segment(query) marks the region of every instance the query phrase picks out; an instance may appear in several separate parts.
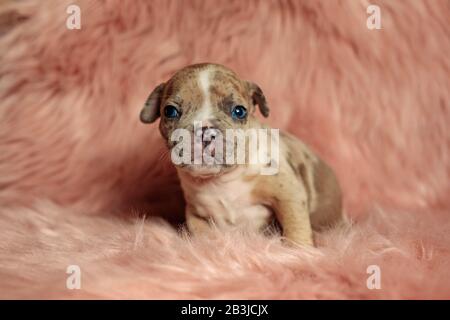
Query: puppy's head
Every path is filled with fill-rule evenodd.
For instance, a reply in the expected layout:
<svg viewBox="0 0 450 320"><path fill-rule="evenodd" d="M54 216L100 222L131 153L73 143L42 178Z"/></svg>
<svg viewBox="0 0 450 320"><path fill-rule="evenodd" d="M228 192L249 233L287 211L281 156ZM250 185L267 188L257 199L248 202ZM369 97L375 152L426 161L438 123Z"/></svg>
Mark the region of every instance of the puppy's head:
<svg viewBox="0 0 450 320"><path fill-rule="evenodd" d="M243 129L256 128L258 123L254 115L257 105L262 114L267 118L269 111L266 100L260 88L255 84L251 82L240 80L234 72L221 65L213 64L197 64L186 67L179 71L168 81L157 86L149 96L140 114L141 121L145 123L152 123L160 118L160 131L172 153L182 156L186 150L181 150L174 153L174 149L186 136L181 139L174 139L174 135L182 129L189 134L192 143L189 152L193 163L176 163L178 168L196 176L207 176L219 174L233 169L235 165L219 161L212 163L205 162L199 163L194 163L194 142L201 137L202 152L207 151L214 157L215 149L222 140L223 156L228 152L225 139L227 129ZM233 142L234 149L238 145Z"/></svg>

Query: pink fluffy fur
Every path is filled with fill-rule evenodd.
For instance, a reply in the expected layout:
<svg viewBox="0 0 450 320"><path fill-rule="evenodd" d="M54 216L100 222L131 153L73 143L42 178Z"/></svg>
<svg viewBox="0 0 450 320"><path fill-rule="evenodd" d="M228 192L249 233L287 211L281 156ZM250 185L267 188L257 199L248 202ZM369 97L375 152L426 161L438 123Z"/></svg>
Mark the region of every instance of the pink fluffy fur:
<svg viewBox="0 0 450 320"><path fill-rule="evenodd" d="M450 200L450 134L447 126L450 121L450 31L448 1L376 1L382 11L382 30L366 29L366 5L360 1L163 1L77 0L82 12L82 30L68 30L65 26L67 1L26 1L2 3L1 12L14 10L28 18L0 36L0 298L301 298L323 299L388 298L450 298ZM320 247L308 249L283 247L278 236L265 237L257 234L214 234L211 239L189 237L158 217L178 222L183 213L183 198L173 169L167 158L156 125L143 126L137 116L149 92L179 68L191 63L207 61L224 64L263 87L272 111L269 124L293 133L311 145L335 170L342 184L346 213L356 221L353 226L318 234ZM82 267L82 290L66 290L66 267L72 263ZM380 290L368 290L366 267L379 264L382 274Z"/></svg>

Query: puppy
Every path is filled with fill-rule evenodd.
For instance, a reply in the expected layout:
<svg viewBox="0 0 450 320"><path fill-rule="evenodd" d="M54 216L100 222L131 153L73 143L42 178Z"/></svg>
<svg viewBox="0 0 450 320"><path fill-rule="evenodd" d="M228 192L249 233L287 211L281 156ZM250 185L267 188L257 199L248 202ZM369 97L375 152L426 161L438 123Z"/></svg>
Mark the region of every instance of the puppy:
<svg viewBox="0 0 450 320"><path fill-rule="evenodd" d="M170 80L157 86L149 96L140 114L141 122L152 123L161 117L159 129L167 144L173 160L178 156L185 160L193 159L196 148L191 140L198 140L203 151L207 149L214 161L204 162L174 161L180 179L186 202L186 221L189 229L193 234L209 231L212 223L222 229L240 227L262 230L275 217L282 229L283 237L299 245L313 245L313 229L318 230L337 224L342 217L340 188L332 170L304 144L288 133L280 133L278 137L266 139L271 144L256 143L256 149L249 150L250 135L245 135L245 163L222 161L228 156L237 154L242 145L225 137L224 132L231 129L242 132L269 128L258 121L254 114L257 105L263 117L268 117L269 109L262 90L254 83L242 80L232 71L223 66L215 64L196 64L184 68L176 73ZM256 152L268 157L269 161L249 163L248 158ZM275 169L269 174L262 169ZM225 144L226 153L219 151ZM180 128L186 134L179 136ZM178 148L184 141L184 148Z"/></svg>

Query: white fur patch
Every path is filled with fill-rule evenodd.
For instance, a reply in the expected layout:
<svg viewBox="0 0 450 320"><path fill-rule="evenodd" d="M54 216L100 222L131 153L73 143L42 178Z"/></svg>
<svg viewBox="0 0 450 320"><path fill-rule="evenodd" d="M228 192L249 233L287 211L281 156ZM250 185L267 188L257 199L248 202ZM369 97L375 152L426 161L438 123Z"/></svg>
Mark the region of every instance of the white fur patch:
<svg viewBox="0 0 450 320"><path fill-rule="evenodd" d="M203 95L203 102L201 107L197 113L195 117L194 121L206 121L212 118L212 108L210 96L210 69L206 69L199 72L198 79L199 85Z"/></svg>
<svg viewBox="0 0 450 320"><path fill-rule="evenodd" d="M259 230L269 222L272 215L272 211L262 204L255 203L252 193L254 189L254 183L243 179L246 175L246 168L241 167L225 175L219 176L211 181L200 184L196 183L191 180L183 179L183 175L180 176L182 187L185 193L195 207L195 211L197 215L207 218L212 218L217 226L222 229L226 229L240 227L244 226L253 230Z"/></svg>

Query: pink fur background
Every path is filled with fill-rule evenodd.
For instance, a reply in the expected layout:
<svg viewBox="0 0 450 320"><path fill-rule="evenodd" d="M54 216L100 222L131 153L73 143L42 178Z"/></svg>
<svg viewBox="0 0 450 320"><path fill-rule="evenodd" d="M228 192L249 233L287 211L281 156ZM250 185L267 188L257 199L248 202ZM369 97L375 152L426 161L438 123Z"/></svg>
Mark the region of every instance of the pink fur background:
<svg viewBox="0 0 450 320"><path fill-rule="evenodd" d="M82 30L66 30L66 7L75 1L1 1L1 13L14 11L28 18L0 36L0 298L162 298L381 299L450 298L450 132L447 127L450 120L450 9L448 1L374 1L381 7L382 30L367 30L367 3L363 1L80 1ZM140 123L137 116L149 92L183 65L207 61L225 64L261 86L273 111L268 121L272 126L290 131L311 145L335 170L343 188L346 214L355 220L353 226L319 234L319 248L285 248L277 235L266 237L255 234L216 234L210 238L191 238L166 221L179 222L183 214L183 200L172 165L161 160L162 143L156 125L146 126ZM82 290L66 290L67 265L80 265L82 272ZM369 290L366 285L368 265L378 265L381 270L381 290Z"/></svg>

